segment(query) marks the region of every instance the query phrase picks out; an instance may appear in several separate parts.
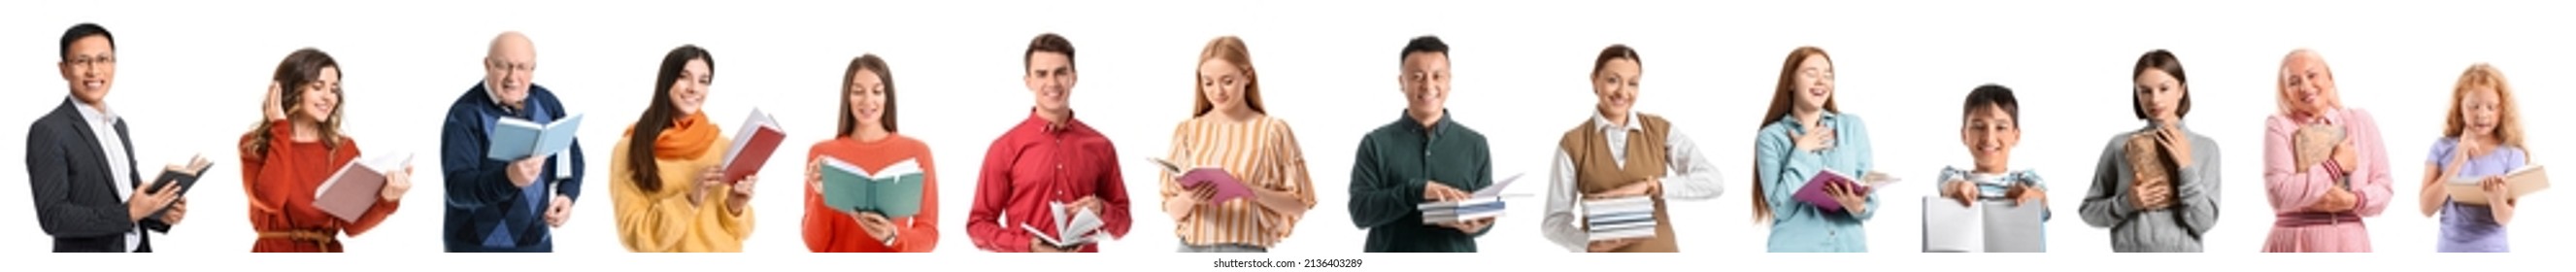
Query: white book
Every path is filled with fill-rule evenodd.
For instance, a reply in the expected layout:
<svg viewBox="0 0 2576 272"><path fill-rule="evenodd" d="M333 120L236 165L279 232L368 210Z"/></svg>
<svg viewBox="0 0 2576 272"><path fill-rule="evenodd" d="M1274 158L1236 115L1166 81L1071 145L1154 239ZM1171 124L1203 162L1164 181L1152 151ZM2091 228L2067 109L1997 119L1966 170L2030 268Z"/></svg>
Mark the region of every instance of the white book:
<svg viewBox="0 0 2576 272"><path fill-rule="evenodd" d="M1023 224L1024 228L1035 236L1057 247L1074 247L1099 242L1107 239L1104 234L1096 232L1105 224L1097 214L1088 209L1083 209L1074 212L1068 217L1067 213L1059 212L1053 213L1053 222L1056 232L1050 233L1030 225ZM1059 202L1050 202L1050 208L1054 211L1065 211L1065 203Z"/></svg>
<svg viewBox="0 0 2576 272"><path fill-rule="evenodd" d="M2044 242L2041 232L2044 207L2035 203L2027 205L2017 205L2009 200L1989 200L1975 201L1973 206L1963 206L1957 200L1935 196L1927 196L1922 199L1923 215L1923 252L2044 252Z"/></svg>

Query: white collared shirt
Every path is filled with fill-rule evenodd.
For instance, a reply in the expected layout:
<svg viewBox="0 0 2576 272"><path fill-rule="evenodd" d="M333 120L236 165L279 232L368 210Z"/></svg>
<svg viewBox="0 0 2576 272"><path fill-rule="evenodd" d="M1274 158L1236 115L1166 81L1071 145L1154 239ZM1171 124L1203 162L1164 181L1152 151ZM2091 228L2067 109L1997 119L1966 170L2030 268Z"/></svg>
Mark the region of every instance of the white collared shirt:
<svg viewBox="0 0 2576 272"><path fill-rule="evenodd" d="M1712 162L1703 155L1690 138L1677 129L1669 129L1665 146L1669 151L1666 158L1668 175L1660 179L1664 188L1662 196L1667 200L1694 201L1714 199L1724 192L1721 175ZM1542 229L1546 237L1557 244L1573 252L1586 252L1589 244L1588 233L1579 226L1581 215L1576 210L1581 198L1577 189L1577 172L1569 150L1560 149L1555 156L1551 172ZM1625 167L1629 131L1643 131L1635 112L1631 111L1627 116L1625 125L1615 124L1597 112L1590 123L1606 137L1605 142L1615 164Z"/></svg>
<svg viewBox="0 0 2576 272"><path fill-rule="evenodd" d="M110 167L111 187L115 188L120 202L129 201L136 187L132 162L121 137L115 130L114 125L122 118L105 109L93 107L74 98L73 104L97 140ZM125 234L126 249L130 251L140 247L142 233L140 227L128 230Z"/></svg>
<svg viewBox="0 0 2576 272"><path fill-rule="evenodd" d="M483 88L492 103L505 112L513 114L517 114L516 111L524 110L526 107L521 107L515 108L511 107L498 96L497 88L492 87L488 80L481 83L480 84Z"/></svg>

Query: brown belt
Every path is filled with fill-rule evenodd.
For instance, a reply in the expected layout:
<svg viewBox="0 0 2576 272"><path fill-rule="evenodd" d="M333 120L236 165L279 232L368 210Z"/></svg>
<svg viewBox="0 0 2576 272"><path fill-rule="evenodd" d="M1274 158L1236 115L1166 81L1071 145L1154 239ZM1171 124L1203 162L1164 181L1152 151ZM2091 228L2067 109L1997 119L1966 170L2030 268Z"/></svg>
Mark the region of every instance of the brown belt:
<svg viewBox="0 0 2576 272"><path fill-rule="evenodd" d="M2350 223L2362 223L2361 217L2355 213L2347 212L2330 213L2305 212L2301 213L2284 214L2276 216L2276 227L2299 227L2329 225L2336 225Z"/></svg>
<svg viewBox="0 0 2576 272"><path fill-rule="evenodd" d="M297 241L305 241L314 243L320 251L327 252L337 252L330 245L336 241L336 233L327 231L315 230L291 230L289 231L274 231L260 232L258 237L261 239L285 239Z"/></svg>

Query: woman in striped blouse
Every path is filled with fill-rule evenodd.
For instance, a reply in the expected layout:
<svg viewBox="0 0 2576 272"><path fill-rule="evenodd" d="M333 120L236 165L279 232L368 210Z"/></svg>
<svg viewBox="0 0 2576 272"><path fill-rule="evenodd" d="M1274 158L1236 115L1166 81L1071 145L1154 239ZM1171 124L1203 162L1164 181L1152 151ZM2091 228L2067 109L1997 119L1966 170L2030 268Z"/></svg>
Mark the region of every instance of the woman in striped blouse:
<svg viewBox="0 0 2576 272"><path fill-rule="evenodd" d="M1256 77L1245 44L1235 36L1224 36L1211 41L1205 46L1199 62L1196 98L1192 118L1180 123L1174 131L1169 159L1183 168L1210 167L1223 169L1223 176L1194 176L1166 171L1162 175L1163 208L1174 220L1182 252L1265 252L1291 233L1294 225L1316 201L1300 149L1287 123L1266 115L1261 102ZM1252 192L1249 196L1212 202L1218 187L1208 184L1182 185L1184 181L1202 178L1220 182L1240 182Z"/></svg>

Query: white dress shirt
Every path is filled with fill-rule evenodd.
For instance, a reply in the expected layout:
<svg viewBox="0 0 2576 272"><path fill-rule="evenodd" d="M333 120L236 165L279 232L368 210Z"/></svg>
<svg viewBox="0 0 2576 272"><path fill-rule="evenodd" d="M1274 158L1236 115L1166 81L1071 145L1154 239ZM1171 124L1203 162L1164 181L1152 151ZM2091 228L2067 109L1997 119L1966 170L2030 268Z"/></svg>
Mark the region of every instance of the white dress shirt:
<svg viewBox="0 0 2576 272"><path fill-rule="evenodd" d="M1721 175L1712 162L1703 155L1690 138L1678 129L1667 130L1665 147L1669 150L1666 160L1668 174L1660 180L1664 199L1670 201L1697 201L1718 198L1724 191ZM1580 227L1581 215L1577 210L1581 197L1577 187L1577 172L1568 150L1560 149L1555 156L1550 177L1542 229L1545 236L1557 244L1573 252L1588 252L1589 242L1588 233ZM1642 131L1636 113L1628 113L1626 126L1615 124L1597 112L1592 121L1595 129L1603 132L1612 159L1620 166L1625 167L1629 131Z"/></svg>
<svg viewBox="0 0 2576 272"><path fill-rule="evenodd" d="M129 157L123 139L115 130L114 124L122 121L120 117L102 108L95 108L74 98L73 104L91 130L105 154L113 178L111 187L115 188L120 202L129 201L136 187L132 162ZM132 251L140 247L142 231L139 226L127 231L124 238L127 250Z"/></svg>

